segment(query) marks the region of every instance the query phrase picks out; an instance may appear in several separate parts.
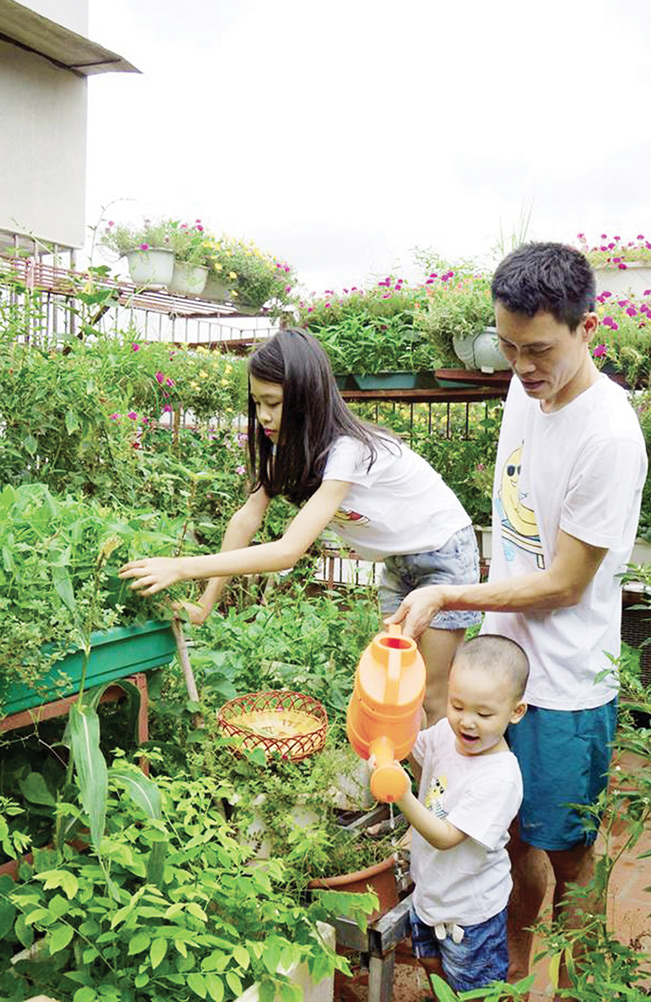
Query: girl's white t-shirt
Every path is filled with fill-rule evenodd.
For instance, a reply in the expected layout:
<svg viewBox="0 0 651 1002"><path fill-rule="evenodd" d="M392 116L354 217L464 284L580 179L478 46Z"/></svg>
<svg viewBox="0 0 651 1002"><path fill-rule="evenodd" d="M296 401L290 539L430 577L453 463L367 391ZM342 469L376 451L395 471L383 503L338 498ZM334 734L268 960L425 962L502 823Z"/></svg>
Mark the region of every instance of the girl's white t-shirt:
<svg viewBox="0 0 651 1002"><path fill-rule="evenodd" d="M635 539L647 463L643 436L636 416L624 390L604 375L559 411L543 412L538 401L527 397L518 378L512 379L504 412L496 464L493 505L493 549L489 580L501 581L548 569L554 558L559 530L595 547L608 551L579 602L571 607L536 613L487 612L481 632L497 633L517 641L528 654L531 671L524 699L537 707L559 710L591 709L611 701L617 689L610 658L620 656L621 590L619 575L625 570ZM597 682L597 676L610 670L611 674Z"/></svg>
<svg viewBox="0 0 651 1002"><path fill-rule="evenodd" d="M415 885L413 903L420 920L432 926L441 923L456 923L462 926L483 922L500 913L507 904L512 885L510 861L506 849L509 825L516 815L522 800L522 778L517 760L512 752L507 751L471 756L463 755L456 750L455 736L446 717L435 725L419 733L411 753L422 768L419 795L420 802L438 817L446 820L469 837L447 851L433 848L415 829L412 837L411 872Z"/></svg>
<svg viewBox="0 0 651 1002"><path fill-rule="evenodd" d="M370 456L368 446L350 436L341 436L332 444L322 479L349 482L351 486L329 526L363 559L381 561L387 556L424 552L438 549L457 531L471 524L471 520L454 493L428 463L401 442L394 440L376 441L376 460L368 470Z"/></svg>

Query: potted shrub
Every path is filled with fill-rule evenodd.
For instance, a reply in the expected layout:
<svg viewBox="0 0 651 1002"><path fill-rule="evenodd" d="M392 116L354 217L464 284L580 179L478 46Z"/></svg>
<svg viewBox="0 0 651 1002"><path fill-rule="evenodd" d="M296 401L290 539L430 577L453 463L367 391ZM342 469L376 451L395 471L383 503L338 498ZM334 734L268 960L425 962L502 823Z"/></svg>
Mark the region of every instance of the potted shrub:
<svg viewBox="0 0 651 1002"><path fill-rule="evenodd" d="M389 276L370 287L345 289L340 295L329 289L322 296L299 302L297 307L298 321L320 341L329 357L333 370L342 388L374 389L379 387L394 388L433 387L437 385L433 372L441 360L435 348L416 328L415 316L426 300L423 287L412 288L402 279Z"/></svg>
<svg viewBox="0 0 651 1002"><path fill-rule="evenodd" d="M238 312L253 315L259 313L263 307L273 314L282 312L283 307L290 302L290 294L296 281L293 269L288 263L260 250L254 243L223 236L212 241L210 246L211 276L216 295L220 293L220 283L226 286L228 300L237 308Z"/></svg>
<svg viewBox="0 0 651 1002"><path fill-rule="evenodd" d="M466 368L490 372L510 369L509 364L500 351L494 323L494 310L490 289L490 275L468 273L463 268L459 274L449 268L430 273L426 283L427 304L418 314L418 326L437 349L447 364L457 367L457 360L461 360Z"/></svg>
<svg viewBox="0 0 651 1002"><path fill-rule="evenodd" d="M147 525L139 516L131 524L92 502L54 498L43 484L28 484L15 488L6 486L0 495L0 542L4 569L0 577L0 602L3 612L3 629L0 638L0 663L2 670L0 713L15 712L80 691L83 686L118 678L171 661L176 644L168 622L146 619L156 612L156 606L148 606L117 579L116 569L129 552L129 544L146 545ZM158 524L149 538L158 548L176 540L159 530L165 521L155 517Z"/></svg>
<svg viewBox="0 0 651 1002"><path fill-rule="evenodd" d="M203 293L209 272L208 263L207 239L201 220L197 218L193 225L176 220L169 222L169 244L174 254L174 266L172 276L168 286L169 292L186 295L199 296Z"/></svg>
<svg viewBox="0 0 651 1002"><path fill-rule="evenodd" d="M633 293L638 296L645 294L645 290L651 290L651 242L642 234L638 234L635 240L625 240L619 235L609 237L606 233L601 234L599 242L591 246L582 232L577 237L580 248L591 264L595 273L598 294L608 291L615 293Z"/></svg>
<svg viewBox="0 0 651 1002"><path fill-rule="evenodd" d="M168 286L172 279L174 267L174 252L170 243L170 222L165 220L153 221L145 218L140 225L123 224L109 221L99 241L101 245L121 257L126 257L132 282L139 287L153 287L158 288Z"/></svg>

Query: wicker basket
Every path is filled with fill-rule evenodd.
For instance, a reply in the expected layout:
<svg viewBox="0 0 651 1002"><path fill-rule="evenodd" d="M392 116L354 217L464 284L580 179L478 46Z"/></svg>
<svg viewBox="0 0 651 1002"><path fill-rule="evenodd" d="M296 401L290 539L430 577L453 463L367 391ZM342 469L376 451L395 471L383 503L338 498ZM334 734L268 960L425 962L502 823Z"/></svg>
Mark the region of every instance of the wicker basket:
<svg viewBox="0 0 651 1002"><path fill-rule="evenodd" d="M250 750L261 747L266 755L276 753L293 761L299 761L322 749L325 745L327 726L327 714L323 705L309 696L297 692L284 690L272 690L243 695L224 704L218 712L218 724L223 734L241 739L240 747Z"/></svg>

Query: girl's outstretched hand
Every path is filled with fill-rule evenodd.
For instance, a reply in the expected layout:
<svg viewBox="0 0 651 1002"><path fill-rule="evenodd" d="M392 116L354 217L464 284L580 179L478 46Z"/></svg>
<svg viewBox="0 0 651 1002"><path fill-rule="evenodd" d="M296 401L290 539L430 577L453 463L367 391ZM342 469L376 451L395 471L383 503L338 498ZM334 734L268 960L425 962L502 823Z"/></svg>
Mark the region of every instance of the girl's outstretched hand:
<svg viewBox="0 0 651 1002"><path fill-rule="evenodd" d="M132 561L124 565L120 570L118 576L122 579L133 579L133 583L129 586L133 590L137 590L144 596L153 595L166 588L184 579L182 571L182 558L168 558L158 557Z"/></svg>
<svg viewBox="0 0 651 1002"><path fill-rule="evenodd" d="M202 625L205 621L210 613L211 609L207 608L200 603L195 603L188 601L183 600L172 603L172 608L177 612L185 612L191 625Z"/></svg>

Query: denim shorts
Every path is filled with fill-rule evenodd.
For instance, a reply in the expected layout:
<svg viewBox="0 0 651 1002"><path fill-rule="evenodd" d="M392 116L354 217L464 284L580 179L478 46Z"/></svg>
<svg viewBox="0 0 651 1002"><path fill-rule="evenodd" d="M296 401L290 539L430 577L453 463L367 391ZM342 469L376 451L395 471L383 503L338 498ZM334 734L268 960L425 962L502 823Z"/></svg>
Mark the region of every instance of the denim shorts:
<svg viewBox="0 0 651 1002"><path fill-rule="evenodd" d="M464 936L460 943L455 943L449 933L444 940L437 940L434 928L422 922L412 907L410 914L412 949L417 958L436 957L440 958L445 975L451 987L458 992L481 988L496 980L506 981L509 963L507 940L507 908L482 923L464 926Z"/></svg>
<svg viewBox="0 0 651 1002"><path fill-rule="evenodd" d="M569 805L593 805L606 785L617 719L617 698L600 707L573 711L553 710L530 706L520 723L507 727L506 738L519 763L522 774L524 795L518 818L520 839L533 847L551 851L570 849L578 845L592 845L596 839L597 829L596 821L587 830L583 819L588 817Z"/></svg>
<svg viewBox="0 0 651 1002"><path fill-rule="evenodd" d="M471 525L456 532L437 550L420 553L385 557L383 570L378 590L381 611L384 616L394 613L408 594L415 589L438 584L473 584L479 582L479 557L475 532ZM459 610L442 610L431 620L430 627L447 630L465 629L481 622L482 616L480 612Z"/></svg>

